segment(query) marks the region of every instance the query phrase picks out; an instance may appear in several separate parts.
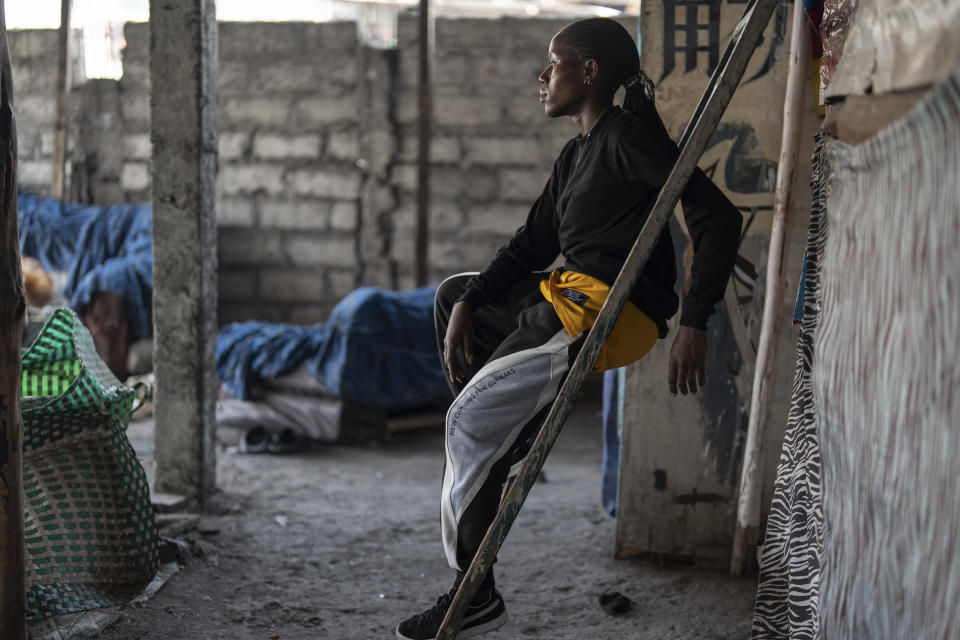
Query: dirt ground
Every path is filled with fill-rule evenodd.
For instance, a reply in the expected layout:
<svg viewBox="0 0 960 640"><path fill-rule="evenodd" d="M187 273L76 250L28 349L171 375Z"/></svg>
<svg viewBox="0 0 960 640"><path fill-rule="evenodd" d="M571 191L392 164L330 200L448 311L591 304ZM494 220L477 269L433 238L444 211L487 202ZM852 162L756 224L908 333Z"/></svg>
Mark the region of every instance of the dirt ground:
<svg viewBox="0 0 960 640"><path fill-rule="evenodd" d="M124 606L118 620L95 636L102 640L193 639L268 640L393 638L396 622L431 605L453 580L440 545L437 503L442 462L442 428L400 433L379 447L316 446L306 452L287 456L243 455L221 447L218 453L218 494L212 502L216 512L201 516L198 528L180 536L190 547L182 569L157 595L142 604ZM616 560L613 555L614 520L603 511L599 498L602 455L599 394L595 384L580 401L545 466L546 481L536 484L500 555L496 576L511 618L507 625L482 637L492 640L530 639L739 639L748 638L755 581L683 566L662 568L655 559ZM152 421L132 423L129 434L147 469L152 463ZM634 600L632 610L614 617L598 606L599 595L616 590Z"/></svg>

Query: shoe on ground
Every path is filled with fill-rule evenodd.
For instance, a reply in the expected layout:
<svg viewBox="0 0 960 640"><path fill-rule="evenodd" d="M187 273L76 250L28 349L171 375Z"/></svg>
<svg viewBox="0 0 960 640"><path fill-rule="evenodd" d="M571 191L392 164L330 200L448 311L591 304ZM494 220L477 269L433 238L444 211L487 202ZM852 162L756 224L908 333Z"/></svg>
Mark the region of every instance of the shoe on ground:
<svg viewBox="0 0 960 640"><path fill-rule="evenodd" d="M456 636L457 640L465 640L498 628L506 623L508 618L503 600L499 592L493 589L478 594L465 615L460 631ZM396 631L397 638L401 640L434 640L455 594L455 589L439 597L433 607L400 623Z"/></svg>

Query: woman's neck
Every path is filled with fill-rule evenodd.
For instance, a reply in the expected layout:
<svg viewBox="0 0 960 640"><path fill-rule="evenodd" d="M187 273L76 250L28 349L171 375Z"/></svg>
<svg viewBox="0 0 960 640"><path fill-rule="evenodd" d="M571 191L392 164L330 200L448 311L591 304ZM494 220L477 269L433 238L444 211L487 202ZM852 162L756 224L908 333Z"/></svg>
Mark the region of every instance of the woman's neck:
<svg viewBox="0 0 960 640"><path fill-rule="evenodd" d="M612 106L612 100L605 102L588 102L580 112L571 116L572 121L578 128L581 134L585 136L588 135L605 110Z"/></svg>

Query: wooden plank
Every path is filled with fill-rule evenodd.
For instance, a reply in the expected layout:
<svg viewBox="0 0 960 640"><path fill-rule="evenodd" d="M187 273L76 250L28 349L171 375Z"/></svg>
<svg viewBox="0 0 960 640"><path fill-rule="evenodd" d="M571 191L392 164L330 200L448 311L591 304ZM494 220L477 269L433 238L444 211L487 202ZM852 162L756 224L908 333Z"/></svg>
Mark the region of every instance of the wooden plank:
<svg viewBox="0 0 960 640"><path fill-rule="evenodd" d="M0 638L7 640L22 640L26 639L25 563L23 506L22 497L22 462L23 430L19 412L20 389L20 350L26 307L21 271L17 226L17 145L14 115L12 71L5 22L4 4L0 3Z"/></svg>
<svg viewBox="0 0 960 640"><path fill-rule="evenodd" d="M61 0L61 17L58 42L58 59L55 110L54 139L54 145L52 163L52 174L51 195L55 198L62 199L64 195L68 119L67 99L69 79L70 18L72 0Z"/></svg>
<svg viewBox="0 0 960 640"><path fill-rule="evenodd" d="M695 113L698 114L685 133L679 156L656 200L652 210L637 239L557 397L518 475L518 481L511 487L455 595L437 635L437 640L454 640L459 630L463 616L495 558L530 489L534 483L585 379L592 369L598 355L622 308L638 279L654 245L676 204L742 76L748 62L779 0L752 0L735 30L730 43Z"/></svg>
<svg viewBox="0 0 960 640"><path fill-rule="evenodd" d="M434 19L429 0L420 0L418 21L419 53L418 107L419 111L418 131L417 216L416 223L415 254L416 286L425 286L429 278L429 220L430 198L430 146L432 123L432 89L431 66L434 54Z"/></svg>
<svg viewBox="0 0 960 640"><path fill-rule="evenodd" d="M738 576L753 568L753 552L758 544L761 511L762 451L773 382L776 376L777 348L781 326L788 321L781 310L786 276L784 269L784 245L789 213L792 203L792 188L797 164L800 134L804 111L803 101L807 94L807 73L811 55L805 13L798 4L794 12L791 39L790 62L784 107L784 120L768 258L764 307L753 382L747 436L742 467L736 525L731 560L730 572Z"/></svg>

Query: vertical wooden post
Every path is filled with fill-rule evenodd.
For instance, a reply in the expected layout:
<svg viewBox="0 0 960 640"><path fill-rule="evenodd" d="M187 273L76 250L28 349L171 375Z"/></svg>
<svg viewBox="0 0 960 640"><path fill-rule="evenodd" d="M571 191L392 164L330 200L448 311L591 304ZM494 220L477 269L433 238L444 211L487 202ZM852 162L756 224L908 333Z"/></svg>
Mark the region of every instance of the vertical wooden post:
<svg viewBox="0 0 960 640"><path fill-rule="evenodd" d="M805 25L806 14L800 2L793 5L790 59L784 108L784 120L766 277L766 293L755 370L746 443L741 475L737 517L731 561L731 573L741 575L752 566L753 552L758 544L761 508L760 504L762 473L761 466L765 424L768 418L770 397L775 376L776 354L780 327L785 321L782 305L785 282L783 251L788 214L792 205L792 188L795 177L804 99L810 55L810 39Z"/></svg>
<svg viewBox="0 0 960 640"><path fill-rule="evenodd" d="M60 199L64 197L66 155L68 120L67 100L69 77L70 22L72 0L61 0L61 19L59 32L57 77L55 110L54 140L51 193L53 197Z"/></svg>
<svg viewBox="0 0 960 640"><path fill-rule="evenodd" d="M217 27L213 0L150 0L150 57L154 284L153 305L156 388L155 401L155 490L202 500L215 487L215 415L216 381L215 368L217 285L217 272L215 204L218 142L217 99Z"/></svg>
<svg viewBox="0 0 960 640"><path fill-rule="evenodd" d="M18 247L16 170L17 166L17 145L13 106L12 73L5 23L4 5L0 2L0 638L7 640L24 640L26 636L25 595L25 563L22 482L22 426L20 416L20 351L25 311L25 300Z"/></svg>
<svg viewBox="0 0 960 640"><path fill-rule="evenodd" d="M419 71L418 94L419 109L418 132L418 170L417 215L415 248L416 258L416 284L421 287L427 283L429 276L429 218L430 196L430 147L432 120L432 93L431 66L434 50L434 18L430 8L431 0L420 0L419 23Z"/></svg>

